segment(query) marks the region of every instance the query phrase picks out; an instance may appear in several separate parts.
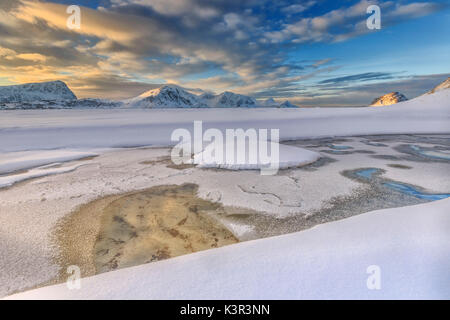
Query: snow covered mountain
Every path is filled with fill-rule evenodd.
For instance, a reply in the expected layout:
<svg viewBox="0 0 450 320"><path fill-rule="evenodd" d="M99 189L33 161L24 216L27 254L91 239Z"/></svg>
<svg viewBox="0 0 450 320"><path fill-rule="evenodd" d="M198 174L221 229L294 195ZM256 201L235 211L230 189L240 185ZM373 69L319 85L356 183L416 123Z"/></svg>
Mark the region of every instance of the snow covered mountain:
<svg viewBox="0 0 450 320"><path fill-rule="evenodd" d="M34 83L0 87L0 110L31 109L60 109L83 108L93 108L97 109L106 108L134 107L139 108L253 108L258 107L281 108L293 108L298 106L293 105L288 101L281 104L277 103L274 99L270 98L263 102L258 102L252 97L227 91L217 95L210 93L204 93L200 95L195 94L177 85L165 85L159 88L150 90L134 98L124 101L115 101L100 99L78 99L63 81L54 81L52 82Z"/></svg>
<svg viewBox="0 0 450 320"><path fill-rule="evenodd" d="M408 100L404 95L398 92L391 92L391 93L384 95L373 100L370 106L383 106L395 104L399 102L406 101Z"/></svg>
<svg viewBox="0 0 450 320"><path fill-rule="evenodd" d="M258 107L256 100L248 96L237 94L230 92L226 92L216 95L209 93L205 93L198 95L192 93L176 85L165 85L160 88L148 91L135 98L126 101L126 104L132 107L149 108L224 108L254 107Z"/></svg>
<svg viewBox="0 0 450 320"><path fill-rule="evenodd" d="M270 98L264 101L258 101L252 97L227 91L217 95L210 93L204 93L200 95L194 94L183 88L176 85L164 85L162 87L148 91L135 98L124 101L125 105L130 107L145 108L232 108L256 108L261 107L284 108L297 108L298 106L294 105L287 101L281 104L277 103L274 99Z"/></svg>
<svg viewBox="0 0 450 320"><path fill-rule="evenodd" d="M256 100L250 97L244 95L232 93L233 92L226 91L216 96L212 99L213 103L212 107L226 108L247 107L256 107L257 105Z"/></svg>
<svg viewBox="0 0 450 320"><path fill-rule="evenodd" d="M266 107L279 107L279 105L273 98L269 98L259 103L261 106Z"/></svg>
<svg viewBox="0 0 450 320"><path fill-rule="evenodd" d="M281 108L298 108L300 107L291 103L287 100L278 106Z"/></svg>
<svg viewBox="0 0 450 320"><path fill-rule="evenodd" d="M70 90L64 82L60 81L51 81L53 82L32 83L19 85L5 86L0 86L0 103L4 104L9 103L24 103L22 102L30 103L38 101L57 101L78 100L74 93Z"/></svg>
<svg viewBox="0 0 450 320"><path fill-rule="evenodd" d="M292 104L290 101L286 100L282 103L276 102L273 98L269 98L267 99L258 103L258 105L261 107L272 108L299 108L299 106Z"/></svg>
<svg viewBox="0 0 450 320"><path fill-rule="evenodd" d="M128 104L134 107L149 108L203 108L208 106L201 97L191 93L176 85L165 85L160 88L151 90L144 93L137 97L127 101Z"/></svg>
<svg viewBox="0 0 450 320"><path fill-rule="evenodd" d="M450 88L450 77L447 78L447 79L437 86L428 92L426 93L428 94L432 94L439 91Z"/></svg>

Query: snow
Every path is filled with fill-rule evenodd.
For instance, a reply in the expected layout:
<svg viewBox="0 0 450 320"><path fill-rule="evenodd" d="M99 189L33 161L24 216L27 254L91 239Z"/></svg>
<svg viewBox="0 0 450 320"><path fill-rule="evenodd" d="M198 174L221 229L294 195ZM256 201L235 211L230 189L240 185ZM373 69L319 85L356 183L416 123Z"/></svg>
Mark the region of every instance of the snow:
<svg viewBox="0 0 450 320"><path fill-rule="evenodd" d="M289 103L291 102L287 100L278 106L281 108L299 108L298 106L291 103Z"/></svg>
<svg viewBox="0 0 450 320"><path fill-rule="evenodd" d="M268 98L268 99L261 101L259 101L259 105L263 106L264 107L278 107L278 105L274 99L272 98Z"/></svg>
<svg viewBox="0 0 450 320"><path fill-rule="evenodd" d="M60 163L54 163L50 165L38 167L27 171L27 172L12 175L0 176L0 188L9 187L18 182L30 179L56 174L67 173L75 170L81 166L81 164L62 167L59 167Z"/></svg>
<svg viewBox="0 0 450 320"><path fill-rule="evenodd" d="M250 148L248 144L245 150L245 161L241 162L237 161L236 157L232 160L226 157L230 148L226 142L216 148L220 149L221 147L224 156L220 159L216 159L214 156L214 151L216 147L213 142L206 146L203 151L193 156L193 163L197 165L200 168L218 168L232 170L262 170L271 168L284 169L292 167L296 167L306 165L316 161L321 157L319 153L307 150L303 148L290 146L276 143L277 142L260 142L259 143L259 149L262 143L268 145L269 154L273 156L275 155L274 150L279 149L279 157L268 157L275 162L264 162L260 156L258 155L255 162L250 161L249 154ZM235 142L233 155L237 155L237 145Z"/></svg>
<svg viewBox="0 0 450 320"><path fill-rule="evenodd" d="M173 130L180 128L192 129L194 120L203 120L204 128L216 128L223 131L228 128L280 129L280 140L296 139L313 137L382 134L426 133L431 134L446 133L450 132L450 90L443 90L433 94L421 96L415 99L389 106L376 108L328 108L268 109L264 108L198 109L170 109L142 110L134 109L90 110L45 110L35 111L25 110L3 111L0 120L0 152L69 148L90 148L171 145L175 144L170 139Z"/></svg>
<svg viewBox="0 0 450 320"><path fill-rule="evenodd" d="M0 296L35 286L56 277L59 271L54 261L54 249L49 237L56 223L79 206L99 197L166 184L195 183L199 185L199 196L225 205L252 209L276 217L286 217L296 212L312 212L331 199L352 194L359 185L355 181L343 178L340 172L354 168L355 164L365 167L378 167L386 170L386 177L426 188L434 192L448 192L449 181L441 174L448 171L445 163L407 163L413 168L407 171L386 166L386 161L359 154L348 155L348 161L338 161L322 167L318 171L296 170L290 174L263 177L252 171L174 170L163 165L145 166L142 162L168 155L169 149L113 149L82 165L69 163L61 167L53 165L70 159L55 155L51 157L46 152L73 151L94 155L97 148L150 146L171 146L171 132L178 128L192 129L194 120L204 120L204 128L217 128L223 131L228 128L279 128L281 140L313 137L375 134L426 133L450 133L450 89L386 107L373 108L261 109L230 109L82 110L2 111L0 121L0 150L5 172L38 166L27 173L58 173L57 169L70 171L60 175L54 175L0 191L0 231L5 242L0 248ZM333 298L448 297L448 242L448 199L428 205L381 211L325 225L303 232L275 238L256 241L196 254L86 279L80 292L65 292L65 286L46 288L19 297L44 297L131 298L135 297L162 298L166 297L195 298L309 298L320 297ZM380 291L368 291L365 285L367 265L380 264L384 281ZM236 225L229 227L238 235L252 234L253 229L246 225ZM303 160L306 149L290 147L288 154ZM376 148L351 140L346 145L365 150ZM385 154L398 155L397 151L385 149Z"/></svg>
<svg viewBox="0 0 450 320"><path fill-rule="evenodd" d="M58 276L60 268L55 262L56 250L50 236L60 220L84 204L109 195L121 194L163 185L180 185L186 183L193 183L199 185L198 196L203 199L219 203L224 206L242 208L237 215L256 211L255 222L236 219L221 222L243 241L260 237L261 228L265 229L267 219L278 222L270 224L270 229L277 227L283 233L288 232L279 223L291 217L313 214L325 208L334 199L351 198L358 193L365 190L366 185L344 177L341 172L362 168L379 168L387 171L382 177L422 187L429 193L449 193L450 181L445 173L450 171L449 163L402 161L401 163L410 166L410 170L389 167L387 160L372 158L371 154L357 153L346 155L332 155L337 161L324 165L315 170L286 170L272 176L261 176L259 171L207 170L192 168L177 170L168 167L169 162L157 160L170 154L170 148L129 148L109 150L90 160L84 160L76 171L44 177L1 190L0 203L0 233L3 241L0 250L0 297L35 287ZM386 147L369 146L363 143L367 137L353 137L342 143L356 150L368 150L386 155L401 156L399 152L393 149L400 142L396 139L382 142ZM319 153L324 147L310 148ZM264 218L259 224L257 217ZM156 164L143 164L149 161ZM70 166L77 162L65 164Z"/></svg>
<svg viewBox="0 0 450 320"><path fill-rule="evenodd" d="M69 172L77 169L80 165L69 166L65 167L56 167L63 162L73 161L97 155L99 153L70 150L45 150L43 151L34 151L14 152L0 155L0 188L8 187L18 182L33 178L49 175ZM25 172L17 172L25 170Z"/></svg>
<svg viewBox="0 0 450 320"><path fill-rule="evenodd" d="M432 94L439 91L450 88L450 77L447 78L447 79L437 86L428 92L427 94Z"/></svg>
<svg viewBox="0 0 450 320"><path fill-rule="evenodd" d="M50 164L57 162L65 162L80 159L97 155L97 153L72 150L45 150L43 151L32 151L16 152L0 155L0 175L17 171Z"/></svg>
<svg viewBox="0 0 450 320"><path fill-rule="evenodd" d="M10 296L6 299L450 299L450 255L450 199L415 206L375 211L335 222L320 225L308 230L287 235L246 242L157 262L107 273L83 279L79 290L69 290L65 284L46 287ZM368 289L371 265L380 270L380 289Z"/></svg>
<svg viewBox="0 0 450 320"><path fill-rule="evenodd" d="M375 99L373 101L370 106L385 106L394 104L408 100L404 95L398 92L391 92Z"/></svg>
<svg viewBox="0 0 450 320"><path fill-rule="evenodd" d="M240 94L227 91L217 95L209 93L205 93L198 95L190 92L177 85L164 85L162 87L148 91L134 98L125 101L125 106L141 108L253 108L257 107L288 108L298 107L291 104L287 101L281 104L277 104L272 98L262 102L257 102L254 98Z"/></svg>
<svg viewBox="0 0 450 320"><path fill-rule="evenodd" d="M148 91L135 98L131 99L127 102L130 106L144 108L197 108L208 107L198 96L186 91L180 87L175 85L167 85L160 88Z"/></svg>
<svg viewBox="0 0 450 320"><path fill-rule="evenodd" d="M250 97L230 92L224 92L219 95L214 97L211 101L213 102L208 105L213 107L222 108L226 108L249 107L256 107L257 105L256 100Z"/></svg>

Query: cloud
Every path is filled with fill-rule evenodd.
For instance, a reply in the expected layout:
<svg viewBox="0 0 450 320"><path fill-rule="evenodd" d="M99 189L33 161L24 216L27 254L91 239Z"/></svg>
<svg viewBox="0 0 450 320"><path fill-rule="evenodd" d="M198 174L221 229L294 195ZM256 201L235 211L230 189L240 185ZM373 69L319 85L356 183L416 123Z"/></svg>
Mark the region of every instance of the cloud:
<svg viewBox="0 0 450 320"><path fill-rule="evenodd" d="M282 8L281 11L282 12L288 15L290 15L300 13L305 11L311 7L316 4L316 1L307 1L307 2L300 4L299 3L293 4L287 6Z"/></svg>
<svg viewBox="0 0 450 320"><path fill-rule="evenodd" d="M382 24L383 28L397 24L401 22L434 13L447 7L444 3L420 2L407 4L397 3L390 1L376 1L362 0L351 6L330 11L322 15L302 18L295 22L289 24L285 24L281 30L269 32L265 34L266 38L271 42L275 43L285 41L293 41L297 43L312 42L326 42L341 41L367 33L374 32L366 27L366 20L368 16L366 10L369 6L375 4L380 6L382 17Z"/></svg>
<svg viewBox="0 0 450 320"><path fill-rule="evenodd" d="M314 61L295 61L290 54L292 50L299 50L301 43L309 41L338 41L365 33L358 21L366 18L365 7L368 2L363 0L356 4L316 15L313 11L320 4L313 1L294 3L290 1L246 0L102 0L102 7L94 8L81 7L82 21L80 30L69 30L66 25L67 16L66 5L46 1L24 0L3 0L0 5L0 71L3 78L14 83L60 79L67 82L78 96L96 95L106 97L128 96L123 91L136 92L130 88L135 85L140 90L144 89L146 83L152 84L169 82L182 84L188 87L200 87L216 92L227 90L256 95L292 96L304 91L301 83L321 73L326 74L336 69L331 57L323 57ZM396 4L392 2L382 2L386 23L435 12L440 6L430 3ZM362 78L346 82L366 81Z"/></svg>
<svg viewBox="0 0 450 320"><path fill-rule="evenodd" d="M367 72L369 73L364 73L353 75L347 76L328 79L318 82L321 84L335 84L345 82L345 83L357 81L359 82L362 81L381 80L392 79L393 77L394 76L390 73L376 72Z"/></svg>

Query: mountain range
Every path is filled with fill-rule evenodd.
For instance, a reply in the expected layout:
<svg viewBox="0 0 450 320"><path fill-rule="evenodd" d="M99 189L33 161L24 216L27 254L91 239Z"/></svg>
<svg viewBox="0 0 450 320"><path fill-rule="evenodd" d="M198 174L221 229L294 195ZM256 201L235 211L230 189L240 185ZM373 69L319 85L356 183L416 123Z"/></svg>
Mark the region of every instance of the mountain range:
<svg viewBox="0 0 450 320"><path fill-rule="evenodd" d="M268 107L299 108L287 101L281 104L277 104L273 99L269 99L263 102L259 102L255 99L251 97L227 91L217 95L206 93L199 95L192 93L187 90L176 85L164 85L162 87L148 91L134 98L125 101L124 104L129 107L152 108L247 108Z"/></svg>
<svg viewBox="0 0 450 320"><path fill-rule="evenodd" d="M177 85L163 85L162 87L148 91L134 98L123 101L114 101L102 99L78 99L63 81L52 81L50 82L34 83L19 85L6 86L0 87L0 109L25 109L88 108L115 108L119 107L124 108L248 108L267 107L290 108L298 108L298 106L294 105L287 101L280 104L271 99L264 102L259 102L255 99L251 97L227 91L217 95L209 93L205 93L198 95L191 92Z"/></svg>
<svg viewBox="0 0 450 320"><path fill-rule="evenodd" d="M123 101L116 101L101 99L78 99L65 83L61 81L53 81L49 82L33 83L19 85L5 86L0 86L0 109L20 109L95 108L300 108L287 100L281 103L277 102L272 98L263 101L257 100L251 97L227 91L217 95L209 93L196 94L179 86L170 84L146 92L134 98ZM405 96L398 92L392 92L375 99L370 106L389 105L408 100ZM447 79L426 94L430 94L450 87L450 78Z"/></svg>

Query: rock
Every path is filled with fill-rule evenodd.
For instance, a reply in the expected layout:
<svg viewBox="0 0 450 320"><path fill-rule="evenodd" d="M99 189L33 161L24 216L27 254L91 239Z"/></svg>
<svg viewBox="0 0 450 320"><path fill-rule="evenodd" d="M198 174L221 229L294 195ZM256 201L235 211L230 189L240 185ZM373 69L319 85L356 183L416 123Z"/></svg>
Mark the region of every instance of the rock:
<svg viewBox="0 0 450 320"><path fill-rule="evenodd" d="M403 101L407 101L408 99L402 94L398 92L391 92L391 93L384 95L373 100L370 106L385 106L395 104Z"/></svg>

